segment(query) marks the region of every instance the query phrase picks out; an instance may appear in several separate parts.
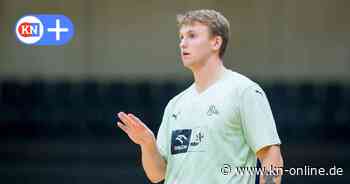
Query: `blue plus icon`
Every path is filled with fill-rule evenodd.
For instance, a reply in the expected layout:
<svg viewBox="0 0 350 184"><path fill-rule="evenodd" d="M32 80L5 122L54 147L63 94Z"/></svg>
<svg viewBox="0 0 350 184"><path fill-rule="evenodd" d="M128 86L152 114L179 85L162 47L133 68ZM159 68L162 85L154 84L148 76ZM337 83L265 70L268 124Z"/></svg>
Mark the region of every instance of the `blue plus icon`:
<svg viewBox="0 0 350 184"><path fill-rule="evenodd" d="M47 31L50 32L54 32L56 33L55 36L56 41L59 41L60 40L60 36L61 32L67 32L70 30L67 28L60 27L60 19L56 19L56 27L54 28L48 28Z"/></svg>
<svg viewBox="0 0 350 184"><path fill-rule="evenodd" d="M63 15L57 14L33 14L27 15L22 17L16 24L15 31L17 37L20 42L25 44L32 45L36 45L43 46L50 45L54 46L63 45L70 41L74 34L74 26L71 20L67 17Z"/></svg>

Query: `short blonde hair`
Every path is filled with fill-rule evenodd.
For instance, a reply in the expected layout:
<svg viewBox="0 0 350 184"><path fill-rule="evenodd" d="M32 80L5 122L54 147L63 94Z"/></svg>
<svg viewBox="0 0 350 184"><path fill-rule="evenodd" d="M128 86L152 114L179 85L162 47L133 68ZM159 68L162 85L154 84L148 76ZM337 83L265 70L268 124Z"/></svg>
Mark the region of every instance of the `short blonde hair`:
<svg viewBox="0 0 350 184"><path fill-rule="evenodd" d="M230 35L230 25L227 19L220 13L214 10L211 10L204 9L200 10L195 10L189 11L183 14L178 14L177 17L178 27L180 28L184 25L190 25L196 22L198 22L208 26L210 34L213 36L221 36L223 41L223 42L220 48L219 54L220 58L222 58L224 54L227 47Z"/></svg>

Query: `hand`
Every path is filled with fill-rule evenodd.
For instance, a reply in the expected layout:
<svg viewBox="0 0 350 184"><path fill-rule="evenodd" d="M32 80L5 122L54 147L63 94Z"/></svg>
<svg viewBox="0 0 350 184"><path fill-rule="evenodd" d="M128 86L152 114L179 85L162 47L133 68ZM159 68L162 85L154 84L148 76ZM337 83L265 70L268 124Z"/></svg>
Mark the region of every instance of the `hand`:
<svg viewBox="0 0 350 184"><path fill-rule="evenodd" d="M118 127L122 129L129 137L133 142L140 145L141 146L145 146L156 143L155 138L155 137L152 131L138 118L132 114L127 114L123 112L119 112L118 115L119 119L124 123L119 122L117 123Z"/></svg>

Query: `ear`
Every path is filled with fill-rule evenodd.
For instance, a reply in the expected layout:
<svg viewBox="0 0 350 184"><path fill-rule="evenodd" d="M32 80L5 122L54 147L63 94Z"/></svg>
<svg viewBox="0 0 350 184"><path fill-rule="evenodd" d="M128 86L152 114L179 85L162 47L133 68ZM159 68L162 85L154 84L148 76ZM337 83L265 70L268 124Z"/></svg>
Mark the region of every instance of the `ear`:
<svg viewBox="0 0 350 184"><path fill-rule="evenodd" d="M221 36L214 36L212 40L212 45L213 49L218 51L218 49L219 51L223 42L223 40Z"/></svg>

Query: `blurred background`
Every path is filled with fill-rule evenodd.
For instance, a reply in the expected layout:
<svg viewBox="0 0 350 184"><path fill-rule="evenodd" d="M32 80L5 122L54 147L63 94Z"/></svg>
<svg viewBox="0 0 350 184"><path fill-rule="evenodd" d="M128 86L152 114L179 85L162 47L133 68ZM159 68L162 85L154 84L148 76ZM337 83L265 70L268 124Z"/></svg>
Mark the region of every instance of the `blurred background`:
<svg viewBox="0 0 350 184"><path fill-rule="evenodd" d="M149 183L141 166L140 151L121 130L115 128L116 112L123 111L136 113L156 134L159 127L164 108L169 99L193 83L191 73L182 66L178 46L178 29L176 25L176 14L193 9L215 9L221 12L229 19L231 26L231 39L224 60L226 66L255 80L261 85L268 95L282 142L282 149L286 167L319 167L330 168L334 166L343 169L343 176L284 176L283 183L349 183L350 125L350 0L241 0L227 1L219 0L139 1L133 0L125 1L59 0L53 1L35 0L31 1L1 0L0 5L0 21L1 25L0 42L0 183L48 183L53 184L70 183ZM22 44L17 41L13 30L18 18L30 13L54 13L67 15L75 26L75 35L66 46L31 46Z"/></svg>

